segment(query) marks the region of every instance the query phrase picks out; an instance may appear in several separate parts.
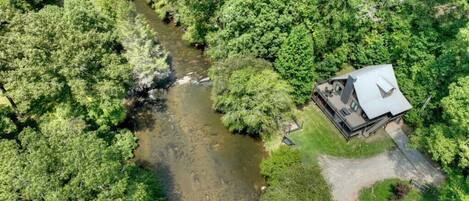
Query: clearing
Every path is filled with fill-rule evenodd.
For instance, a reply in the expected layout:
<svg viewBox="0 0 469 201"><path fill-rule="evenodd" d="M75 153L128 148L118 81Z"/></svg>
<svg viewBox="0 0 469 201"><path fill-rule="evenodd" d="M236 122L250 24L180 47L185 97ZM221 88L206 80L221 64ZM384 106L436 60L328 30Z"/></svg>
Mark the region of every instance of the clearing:
<svg viewBox="0 0 469 201"><path fill-rule="evenodd" d="M412 179L426 183L432 183L437 184L444 180L444 176L439 169L434 167L431 161L419 152L407 146L408 141L407 137L401 129L394 124L390 124L385 132L383 128L374 135L368 138L356 137L347 142L334 126L318 107L313 104L303 109L299 115L304 124L303 129L293 133L289 136L296 144L296 146L303 158L305 165L318 163L322 169L322 172L325 178L331 186L333 196L335 200L342 201L353 201L357 200L360 192L363 188L369 187L378 182L386 179L397 178L408 180Z"/></svg>
<svg viewBox="0 0 469 201"><path fill-rule="evenodd" d="M372 156L385 151L393 149L395 145L392 139L383 132L378 133L371 137L365 139L360 137L354 138L348 142L344 138L329 120L316 105L311 104L305 108L299 113L300 121L304 125L302 130L293 133L288 136L296 143L296 145L306 163L316 162L317 157L324 154L333 156L351 158L360 158Z"/></svg>

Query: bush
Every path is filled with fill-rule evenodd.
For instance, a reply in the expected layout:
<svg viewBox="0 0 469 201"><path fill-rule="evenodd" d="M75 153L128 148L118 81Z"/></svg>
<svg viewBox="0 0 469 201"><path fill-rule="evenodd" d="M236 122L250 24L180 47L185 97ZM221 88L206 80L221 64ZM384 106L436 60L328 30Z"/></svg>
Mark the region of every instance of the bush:
<svg viewBox="0 0 469 201"><path fill-rule="evenodd" d="M411 186L409 184L405 184L405 183L400 182L393 186L393 195L391 197L392 200L398 200L404 198L411 190Z"/></svg>
<svg viewBox="0 0 469 201"><path fill-rule="evenodd" d="M270 185L278 183L278 179L281 173L287 169L292 166L301 164L299 152L297 150L293 150L285 146L281 146L278 150L272 152L270 156L261 162L260 166L262 175L267 178L267 181Z"/></svg>
<svg viewBox="0 0 469 201"><path fill-rule="evenodd" d="M310 200L327 201L331 200L330 188L324 179L321 174L320 168L316 165L306 167L301 163L299 152L282 145L280 148L271 153L269 157L263 160L260 166L261 168L261 174L266 177L269 186L266 191L261 197L261 201L303 201Z"/></svg>

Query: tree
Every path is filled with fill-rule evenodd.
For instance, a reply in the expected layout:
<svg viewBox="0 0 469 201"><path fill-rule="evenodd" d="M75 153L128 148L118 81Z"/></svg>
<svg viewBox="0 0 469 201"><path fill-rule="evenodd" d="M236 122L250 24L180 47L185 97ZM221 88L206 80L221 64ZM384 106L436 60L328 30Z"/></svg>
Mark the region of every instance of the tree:
<svg viewBox="0 0 469 201"><path fill-rule="evenodd" d="M132 133L124 130L115 135L116 141L113 146L108 146L107 142L97 137L96 132L86 132L87 125L82 119L69 117L69 113L65 110L59 110L44 117L40 124L39 129L27 128L22 131L19 136L19 145L13 140L0 139L0 157L3 162L0 166L0 200L15 200L19 198L29 200L91 200L95 199L106 200L141 198L141 200L153 200L159 197L153 197L152 191L157 192L157 189L152 189L149 183L136 175L133 164L122 161L134 156L129 154L136 145L135 138Z"/></svg>
<svg viewBox="0 0 469 201"><path fill-rule="evenodd" d="M286 82L280 79L279 75L268 68L260 68L259 63L263 63L258 61L252 65L243 62L246 66L238 69L239 66L227 70L219 67L215 67L211 72L211 76L214 80L213 96L214 108L218 111L223 113L222 121L231 131L242 132L246 132L250 134L271 134L279 130L279 124L291 119L294 106L290 96L291 88ZM237 63L232 59L228 59L225 63ZM221 75L226 75L226 70L229 75L227 78Z"/></svg>
<svg viewBox="0 0 469 201"><path fill-rule="evenodd" d="M450 165L455 159L457 155L457 145L456 140L452 138L448 132L451 128L441 124L437 124L431 126L430 130L425 130L430 133L427 139L428 150L431 154L433 159L439 161L446 166Z"/></svg>
<svg viewBox="0 0 469 201"><path fill-rule="evenodd" d="M450 124L454 127L460 129L461 132L469 133L469 76L461 78L456 82L449 86L449 95L442 100L442 106L447 119L448 119Z"/></svg>
<svg viewBox="0 0 469 201"><path fill-rule="evenodd" d="M225 2L219 11L216 17L218 30L208 34L207 40L210 47L207 52L213 59L223 59L236 54L248 54L256 57L274 61L281 46L294 26L301 24L312 24L313 20L318 18L315 1L302 0L298 1L280 0L231 0Z"/></svg>
<svg viewBox="0 0 469 201"><path fill-rule="evenodd" d="M175 23L184 27L186 31L183 36L183 39L197 46L201 45L205 45L206 41L205 37L209 31L214 30L214 24L212 19L218 9L224 2L224 0L207 0L203 1L195 0L148 0L149 4L153 7L161 19L166 21L171 20L175 21Z"/></svg>
<svg viewBox="0 0 469 201"><path fill-rule="evenodd" d="M0 105L0 139L6 137L10 136L17 133L18 132L17 119L16 114L14 114L14 113L10 107L2 105Z"/></svg>
<svg viewBox="0 0 469 201"><path fill-rule="evenodd" d="M94 2L96 9L100 11L100 13L110 18L116 27L116 32L121 43L125 51L123 54L132 68L133 82L131 92L140 92L157 87L164 87L168 82L171 71L167 60L168 54L160 45L153 31L148 25L143 16L137 14L134 5L130 2L123 0L114 1L112 0L95 0Z"/></svg>
<svg viewBox="0 0 469 201"><path fill-rule="evenodd" d="M469 199L469 179L461 174L453 171L449 171L448 178L446 183L441 187L440 191L440 195L438 198L439 201L465 201Z"/></svg>
<svg viewBox="0 0 469 201"><path fill-rule="evenodd" d="M284 42L278 54L278 57L275 62L275 68L285 81L286 80L293 88L292 95L294 98L296 104L303 104L310 99L313 83L316 77L314 73L314 61L313 42L310 34L304 26L299 26L294 28L287 38Z"/></svg>
<svg viewBox="0 0 469 201"><path fill-rule="evenodd" d="M116 34L116 28L110 19L96 12L88 0L66 0L62 8L54 6L48 6L38 11L18 11L0 3L0 39L0 87L2 94L8 97L11 107L0 106L0 158L3 162L0 166L0 200L165 200L161 194L161 188L154 174L137 166L130 159L134 158L133 151L137 147L136 138L130 131L115 127L125 119L126 112L121 103L133 81L130 75L132 69L120 52L120 45Z"/></svg>
<svg viewBox="0 0 469 201"><path fill-rule="evenodd" d="M127 89L131 82L129 65L125 64L125 59L114 50L118 45L113 33L113 27L102 17L92 9L90 4L84 1L71 0L65 2L64 8L49 6L36 13L23 14L9 22L9 30L2 39L0 54L0 61L4 61L0 70L0 77L5 89L16 103L20 113L28 115L38 115L51 111L57 103L66 103L74 105L77 113L85 115L100 126L117 125L125 118L125 110L122 106L121 101L126 94Z"/></svg>
<svg viewBox="0 0 469 201"><path fill-rule="evenodd" d="M129 63L133 68L133 73L134 83L133 90L137 91L141 91L159 86L163 86L164 82L170 77L170 69L167 60L168 53L162 48L156 39L154 33L141 16L137 16L133 18L128 18L120 22L118 28L121 40L125 50L124 56L126 57Z"/></svg>
<svg viewBox="0 0 469 201"><path fill-rule="evenodd" d="M56 0L1 0L0 3L0 4L5 3L5 4L9 4L10 7L24 11L34 10L38 10L49 4L54 4L59 2Z"/></svg>

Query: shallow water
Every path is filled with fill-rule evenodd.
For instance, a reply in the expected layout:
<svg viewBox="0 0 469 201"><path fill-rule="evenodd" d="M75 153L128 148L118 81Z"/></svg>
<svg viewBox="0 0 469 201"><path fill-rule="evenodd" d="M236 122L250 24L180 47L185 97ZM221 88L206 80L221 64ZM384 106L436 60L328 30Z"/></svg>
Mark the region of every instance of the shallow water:
<svg viewBox="0 0 469 201"><path fill-rule="evenodd" d="M170 200L188 200L192 201L207 200L222 201L257 200L260 187L264 185L264 181L259 172L259 163L265 155L261 142L248 136L232 134L221 124L220 115L211 110L210 87L183 81L168 90L165 96L165 101L159 108L149 104L140 108L134 115L136 122L139 146L135 153L137 161L144 165L154 169L162 178L167 188L166 192ZM138 12L146 17L150 25L156 32L161 44L172 54L172 64L178 79L188 76L193 79L199 79L206 76L210 63L204 56L202 51L194 48L181 40L182 32L171 24L167 24L158 19L153 10L146 5L145 0L135 0L135 4Z"/></svg>

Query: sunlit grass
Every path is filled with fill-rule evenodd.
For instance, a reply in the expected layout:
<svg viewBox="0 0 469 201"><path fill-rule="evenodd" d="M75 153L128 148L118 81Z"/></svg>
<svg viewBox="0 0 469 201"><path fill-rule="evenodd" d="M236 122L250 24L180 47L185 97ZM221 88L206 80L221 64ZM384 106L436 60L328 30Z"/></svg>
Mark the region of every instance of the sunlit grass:
<svg viewBox="0 0 469 201"><path fill-rule="evenodd" d="M384 134L378 134L370 138L354 138L348 142L344 138L329 120L316 105L312 104L301 111L299 117L303 123L303 129L294 133L290 134L290 138L296 143L297 148L306 162L315 162L318 155L322 154L350 158L367 157L392 149L394 146L392 139L388 136Z"/></svg>

